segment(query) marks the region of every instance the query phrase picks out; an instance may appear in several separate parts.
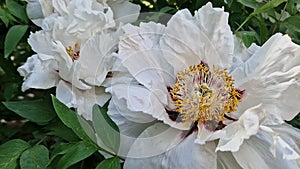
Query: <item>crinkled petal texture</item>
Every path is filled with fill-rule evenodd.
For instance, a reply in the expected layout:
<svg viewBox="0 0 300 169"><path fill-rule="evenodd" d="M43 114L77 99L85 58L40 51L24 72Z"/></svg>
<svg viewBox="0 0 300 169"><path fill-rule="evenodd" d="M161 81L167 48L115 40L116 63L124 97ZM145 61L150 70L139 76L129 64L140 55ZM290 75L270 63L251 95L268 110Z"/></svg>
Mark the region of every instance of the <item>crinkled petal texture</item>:
<svg viewBox="0 0 300 169"><path fill-rule="evenodd" d="M37 55L37 54L32 56L27 59L26 63L17 69L20 74L20 75L24 77L24 81L22 85L22 91L24 91L30 88L41 89L47 89L56 86L60 78L59 77L57 71L57 66L58 68L57 62L53 59L43 59L43 54ZM47 57L45 54L44 56Z"/></svg>
<svg viewBox="0 0 300 169"><path fill-rule="evenodd" d="M229 68L232 62L234 46L232 33L228 24L228 13L224 12L224 10L220 8L212 8L211 2L196 11L194 16L186 9L177 12L170 20L160 41L160 45L162 49L163 55L174 68L175 73L180 72L192 65L196 65L203 61L212 66L213 65L223 68Z"/></svg>
<svg viewBox="0 0 300 169"><path fill-rule="evenodd" d="M111 98L110 94L106 93L105 92L103 87L94 87L88 90L81 90L74 87L66 82L65 82L61 80L57 86L56 91L56 97L63 103L69 107L77 108L76 109L76 110L78 114L83 116L84 118L88 120L92 120L92 107L96 104L102 106Z"/></svg>
<svg viewBox="0 0 300 169"><path fill-rule="evenodd" d="M83 44L78 61L81 66L80 71L80 78L84 80L86 82L91 85L95 85L100 86L105 79L107 74L111 70L113 66L114 60L112 56L112 53L116 51L117 49L119 33L115 32L116 33L111 33L101 34L90 39L85 43Z"/></svg>
<svg viewBox="0 0 300 169"><path fill-rule="evenodd" d="M283 120L290 120L297 115L300 109L300 104L297 103L300 98L300 89L299 91L300 84L299 80L300 74L300 46L292 42L288 35L275 34L261 47L256 50L251 52L251 56L245 60L243 64L233 69L232 73L238 86L237 87L245 90L242 101L239 105L237 112L237 116L241 114L250 107L260 104L267 112L271 116L277 117L278 120L274 121L268 121L268 123L278 124L278 122L283 122ZM244 75L244 77L239 77L237 71Z"/></svg>
<svg viewBox="0 0 300 169"><path fill-rule="evenodd" d="M96 2L96 0L74 0L70 1L64 0L54 0L53 5L59 16L55 18L55 23L53 26L54 32L58 32L53 35L55 39L60 41L64 44L71 45L75 44L67 44L68 40L76 37L78 43L80 43L108 28L112 28L116 25L113 19L113 13L111 9L107 5Z"/></svg>

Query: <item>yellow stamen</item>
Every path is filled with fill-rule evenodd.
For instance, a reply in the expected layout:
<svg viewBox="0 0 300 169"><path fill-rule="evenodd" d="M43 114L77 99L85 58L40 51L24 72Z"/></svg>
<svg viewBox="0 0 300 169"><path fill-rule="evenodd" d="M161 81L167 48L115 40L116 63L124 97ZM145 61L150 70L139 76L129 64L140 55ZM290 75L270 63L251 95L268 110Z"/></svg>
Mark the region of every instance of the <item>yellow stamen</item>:
<svg viewBox="0 0 300 169"><path fill-rule="evenodd" d="M198 65L191 66L187 69L177 74L176 78L176 82L171 90L169 91L174 103L176 107L175 112L179 112L179 116L182 121L197 122L213 121L218 122L225 120L226 118L224 117L225 113L229 113L235 111L241 99L241 93L238 89L234 88L234 81L232 77L228 74L226 69L220 69L214 66L210 71L209 67L205 64L202 63Z"/></svg>
<svg viewBox="0 0 300 169"><path fill-rule="evenodd" d="M80 47L78 43L75 43L74 47L74 51L72 47L73 46L68 46L66 49L66 51L73 61L74 60L78 60L79 59Z"/></svg>

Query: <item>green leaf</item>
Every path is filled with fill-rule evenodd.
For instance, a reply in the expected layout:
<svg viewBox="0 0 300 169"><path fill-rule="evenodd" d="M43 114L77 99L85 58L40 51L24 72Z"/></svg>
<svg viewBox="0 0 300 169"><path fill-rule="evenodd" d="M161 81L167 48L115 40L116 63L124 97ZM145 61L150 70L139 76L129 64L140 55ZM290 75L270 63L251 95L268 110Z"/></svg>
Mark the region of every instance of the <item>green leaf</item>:
<svg viewBox="0 0 300 169"><path fill-rule="evenodd" d="M4 105L10 110L27 119L33 122L40 123L44 123L48 122L53 119L56 115L55 112L50 103L44 100L38 100L34 101L21 101L7 102L3 102Z"/></svg>
<svg viewBox="0 0 300 169"><path fill-rule="evenodd" d="M253 9L256 9L262 6L263 4L258 2L254 0L236 0L245 6Z"/></svg>
<svg viewBox="0 0 300 169"><path fill-rule="evenodd" d="M79 137L68 127L63 124L60 120L58 122L58 120L48 125L44 128L51 131L46 134L48 135L52 135L57 136L69 142L79 141Z"/></svg>
<svg viewBox="0 0 300 169"><path fill-rule="evenodd" d="M120 142L120 135L118 127L110 118L107 114L107 110L97 105L94 105L93 110L93 123L94 129L95 129L98 136L106 146L112 150L113 152L117 153L119 148Z"/></svg>
<svg viewBox="0 0 300 169"><path fill-rule="evenodd" d="M54 148L52 152L51 153L51 157L47 165L48 166L52 165L51 164L55 159L57 157L60 155L62 155L69 151L69 149L72 149L76 143L63 143L53 146Z"/></svg>
<svg viewBox="0 0 300 169"><path fill-rule="evenodd" d="M18 3L13 0L6 0L6 5L10 13L20 19L27 24L28 22L28 18L27 16L25 7L24 7Z"/></svg>
<svg viewBox="0 0 300 169"><path fill-rule="evenodd" d="M265 12L270 9L274 8L283 3L287 1L288 0L272 0L268 2L262 6L253 11L245 20L239 27L236 31L236 32L243 27L243 25L247 22L255 15L259 14L263 12Z"/></svg>
<svg viewBox="0 0 300 169"><path fill-rule="evenodd" d="M91 142L93 142L92 141L82 128L80 122L79 124L78 118L82 118L76 114L78 113L76 113L70 109L56 98L52 95L52 100L54 108L58 116L67 127L71 128L78 137L86 141Z"/></svg>
<svg viewBox="0 0 300 169"><path fill-rule="evenodd" d="M96 142L96 139L95 132L91 125L84 119L79 116L78 115L78 120L81 126L85 132L93 142Z"/></svg>
<svg viewBox="0 0 300 169"><path fill-rule="evenodd" d="M19 83L14 82L10 82L6 84L4 90L4 94L3 92L5 100L9 100L16 96L16 94L20 91L20 87Z"/></svg>
<svg viewBox="0 0 300 169"><path fill-rule="evenodd" d="M49 160L49 152L47 148L45 146L41 145L37 145L33 147L28 149L23 152L20 158L20 165L21 169L45 169L47 164Z"/></svg>
<svg viewBox="0 0 300 169"><path fill-rule="evenodd" d="M300 32L300 14L296 14L298 15L292 16L284 20L281 24L289 30L295 32Z"/></svg>
<svg viewBox="0 0 300 169"><path fill-rule="evenodd" d="M119 158L115 157L111 157L113 158L109 158L102 161L96 168L97 169L121 169L120 161Z"/></svg>
<svg viewBox="0 0 300 169"><path fill-rule="evenodd" d="M26 32L28 28L28 26L26 25L15 25L11 27L6 35L4 44L5 46L4 53L6 59L14 50L18 44L19 42Z"/></svg>
<svg viewBox="0 0 300 169"><path fill-rule="evenodd" d="M93 144L83 141L81 141L76 144L65 153L63 157L59 160L56 168L63 169L65 169L78 162L83 160L91 155L97 151L97 146L96 148Z"/></svg>
<svg viewBox="0 0 300 169"><path fill-rule="evenodd" d="M16 168L17 164L17 160L23 151L30 147L30 145L26 142L22 140L18 139L16 139L7 142L1 145L0 146L0 168L3 169L12 169Z"/></svg>
<svg viewBox="0 0 300 169"><path fill-rule="evenodd" d="M3 8L0 8L0 18L7 28L9 23L9 18L7 17L6 12Z"/></svg>

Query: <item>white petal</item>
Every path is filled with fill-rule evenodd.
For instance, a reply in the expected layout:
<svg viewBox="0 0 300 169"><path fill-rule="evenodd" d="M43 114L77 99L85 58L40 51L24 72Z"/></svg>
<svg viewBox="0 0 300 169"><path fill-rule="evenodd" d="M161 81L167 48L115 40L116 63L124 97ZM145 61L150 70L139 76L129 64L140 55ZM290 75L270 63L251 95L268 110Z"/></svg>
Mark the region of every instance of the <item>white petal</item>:
<svg viewBox="0 0 300 169"><path fill-rule="evenodd" d="M231 152L224 152L218 151L217 154L217 169L242 169L240 165L238 163L233 156Z"/></svg>
<svg viewBox="0 0 300 169"><path fill-rule="evenodd" d="M116 102L116 99L112 98L108 107L108 109L107 113L113 121L117 124L120 131L120 135L121 137L120 141L120 146L118 154L119 156L126 157L129 151L129 149L138 136L148 127L152 125L156 122L156 119L144 113L140 112L133 112L127 109L125 105L126 105L125 100L117 100Z"/></svg>
<svg viewBox="0 0 300 169"><path fill-rule="evenodd" d="M255 169L259 168L268 169L277 169L288 168L295 169L299 168L296 161L294 160L285 160L279 155L275 157L274 157L269 149L272 143L271 138L261 133L258 134L259 137L254 136L249 139L250 140L245 140L238 151L233 153L233 155L242 168L249 169ZM283 152L279 151L277 153L281 154Z"/></svg>
<svg viewBox="0 0 300 169"><path fill-rule="evenodd" d="M114 18L117 23L121 22L125 24L127 23L131 23L136 21L139 15L139 13L141 8L140 6L127 1L109 1L108 4L111 7L114 14Z"/></svg>
<svg viewBox="0 0 300 169"><path fill-rule="evenodd" d="M35 51L36 53L40 53L52 56L56 54L54 53L56 52L52 51L53 38L52 40L50 33L42 30L31 34L28 39L28 42L34 52Z"/></svg>
<svg viewBox="0 0 300 169"><path fill-rule="evenodd" d="M206 128L205 127L203 124L198 125L198 132L196 140L195 138L195 143L203 145L207 142L210 141L218 139L224 136L224 130L221 130L211 131Z"/></svg>
<svg viewBox="0 0 300 169"><path fill-rule="evenodd" d="M56 61L52 59L45 60L41 60L38 56L39 55L34 55L30 57L29 57L24 65L21 66L17 69L20 74L20 75L24 77L24 81L22 85L22 91L24 91L30 88L41 89L48 89L55 86L58 83L59 79L58 73L56 72L58 67Z"/></svg>
<svg viewBox="0 0 300 169"><path fill-rule="evenodd" d="M278 155L284 159L290 160L299 159L300 157L300 152L299 147L300 145L298 141L300 138L299 130L287 124L281 124L283 125L269 126L269 130L266 130L267 126L262 126L262 132L268 135L272 136L272 141L273 139L272 145L270 148L270 150L274 156Z"/></svg>
<svg viewBox="0 0 300 169"><path fill-rule="evenodd" d="M76 87L83 90L90 89L92 87L86 84L80 80L80 64L79 66L78 61L74 61L72 64L70 69L67 68L66 64L62 64L65 62L60 62L59 65L59 74L61 77L63 79L71 83Z"/></svg>
<svg viewBox="0 0 300 169"><path fill-rule="evenodd" d="M149 23L142 23L139 27L128 25L123 27L125 34L122 38L119 45L119 53L122 63L135 78L139 82L159 96L161 101L166 105L168 101L168 95L167 86L174 83L174 76L172 68L161 56L162 55L160 49L158 45L159 40L164 30L164 26L162 25L151 22Z"/></svg>
<svg viewBox="0 0 300 169"><path fill-rule="evenodd" d="M56 10L61 16L57 18L54 26L55 30L53 36L57 40L63 41L65 39L71 39L75 37L78 41L80 43L99 33L105 29L114 27L115 23L113 19L113 15L112 11L109 7L99 3L93 0L79 0L67 1L57 0L52 2Z"/></svg>
<svg viewBox="0 0 300 169"><path fill-rule="evenodd" d="M78 61L81 66L80 73L80 78L84 80L88 83L92 85L95 85L100 86L105 79L108 72L111 71L112 66L114 62L114 60L112 56L112 52L116 51L117 44L118 42L118 38L117 33L113 33L115 34L102 34L94 37L90 39L85 43L83 44L81 49L80 52L80 56L78 60Z"/></svg>
<svg viewBox="0 0 300 169"><path fill-rule="evenodd" d="M262 103L271 113L281 117L284 120L290 120L297 115L300 109L298 102L300 98L300 90L298 90L300 86L299 78L300 76L300 46L293 43L287 35L283 36L280 34L276 34L269 39L261 48L254 53L252 57L248 59L244 64L250 69L245 71L247 75L247 81L239 87L246 90L244 98L252 101L252 106L256 104Z"/></svg>
<svg viewBox="0 0 300 169"><path fill-rule="evenodd" d="M29 19L33 21L32 22L41 27L44 17L49 16L53 11L52 1L48 0L27 0L28 3L26 7L26 12L28 16Z"/></svg>
<svg viewBox="0 0 300 169"><path fill-rule="evenodd" d="M198 64L202 61L206 62L210 66L214 65L222 68L226 67L229 68L232 61L234 45L233 44L233 36L228 23L228 13L224 12L224 10L220 8L212 8L211 2L196 11L194 18L187 9L182 10L176 13L169 21L166 28L165 33L160 42L164 55L167 60L174 68L176 72L180 72L192 65Z"/></svg>
<svg viewBox="0 0 300 169"><path fill-rule="evenodd" d="M133 145L129 154L130 155L137 153L135 158L131 158L129 157L125 159L124 169L140 168L145 169L151 169L156 168L163 169L167 168L178 169L183 169L181 168L190 169L198 168L200 169L213 168L217 167L216 161L217 155L214 151L215 145L213 142L209 143L204 146L199 145L194 143L195 133L185 138L182 138L181 132L177 130L164 126L161 124L157 124L152 126L145 130Z"/></svg>
<svg viewBox="0 0 300 169"><path fill-rule="evenodd" d="M227 126L223 129L222 130L226 133L220 138L216 151L220 150L221 151L228 151L235 152L239 150L239 148L243 143L245 139L249 139L251 137L250 136L254 135L258 132L259 128L259 122L260 118L258 114L264 114L263 110L261 109L261 105L260 105L253 107L245 111L245 113L241 115L238 121L233 122Z"/></svg>
<svg viewBox="0 0 300 169"><path fill-rule="evenodd" d="M260 47L255 44L253 44L248 48L246 48L242 41L236 38L234 38L234 47L233 62L230 69L230 75L233 76L234 81L235 79L235 84L234 84L237 88L247 80L247 78L248 72L252 71L251 68L249 68L247 63L245 63Z"/></svg>
<svg viewBox="0 0 300 169"><path fill-rule="evenodd" d="M138 112L140 111L149 115L159 120L161 120L173 127L176 128L184 130L189 130L191 124L189 123L182 123L176 122L171 120L165 109L165 108L157 97L152 92L148 90L144 87L140 85L130 84L119 84L117 85L113 85L113 86L106 89L106 91L111 93L112 95L117 97L118 100L125 99L126 101L127 107L129 110Z"/></svg>
<svg viewBox="0 0 300 169"><path fill-rule="evenodd" d="M108 101L111 96L108 94L104 92L104 88L100 87L93 88L86 90L81 90L63 81L60 81L58 85L57 86L56 93L56 97L63 103L69 107L73 107L76 108L78 114L83 116L84 118L88 120L92 120L92 107L96 104L102 106Z"/></svg>

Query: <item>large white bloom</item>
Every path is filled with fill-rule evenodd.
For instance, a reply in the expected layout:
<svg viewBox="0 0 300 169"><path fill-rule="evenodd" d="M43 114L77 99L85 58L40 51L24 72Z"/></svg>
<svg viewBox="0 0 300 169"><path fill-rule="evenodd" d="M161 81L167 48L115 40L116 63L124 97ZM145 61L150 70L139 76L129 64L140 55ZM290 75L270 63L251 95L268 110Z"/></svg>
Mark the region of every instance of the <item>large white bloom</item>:
<svg viewBox="0 0 300 169"><path fill-rule="evenodd" d="M120 32L116 27L111 8L106 4L100 3L95 0L53 0L51 3L53 10L43 18L41 24L42 30L36 32L31 34L28 41L32 48L37 54L29 58L25 64L17 69L23 77L24 75L24 82L22 86L23 91L29 88L46 89L57 86L57 96L60 101L71 107L77 108L78 113L90 120L90 115L92 107L95 103L102 105L108 100L107 94L105 94L103 88L99 88L102 84L111 68L114 62L112 54L117 51L117 46L120 34ZM46 6L42 5L47 2L39 1L43 11ZM29 10L31 5L29 2L28 6ZM60 93L65 90L64 94ZM94 101L91 101L93 96ZM104 100L99 101L100 98Z"/></svg>
<svg viewBox="0 0 300 169"><path fill-rule="evenodd" d="M122 65L120 72L128 71L129 75L125 78L114 77L111 87L107 89L113 96L108 112L119 126L121 133L131 136L139 135L129 151L123 168L164 168L180 169L207 168L299 168L297 161L300 157L300 135L298 130L284 123L284 120L290 120L300 111L300 106L297 102L300 98L300 47L292 42L287 35L275 34L261 47L254 45L247 49L234 37L228 25L228 14L222 8L215 8L209 3L194 13L193 17L188 10L181 10L172 17L166 26L154 23L142 23L139 27L128 25L123 27L125 34L119 43L119 58ZM132 126L144 128L149 127L143 131L137 129L128 131ZM162 121L153 125L157 120Z"/></svg>

